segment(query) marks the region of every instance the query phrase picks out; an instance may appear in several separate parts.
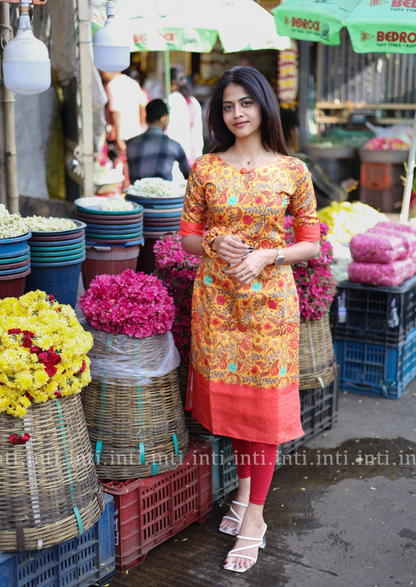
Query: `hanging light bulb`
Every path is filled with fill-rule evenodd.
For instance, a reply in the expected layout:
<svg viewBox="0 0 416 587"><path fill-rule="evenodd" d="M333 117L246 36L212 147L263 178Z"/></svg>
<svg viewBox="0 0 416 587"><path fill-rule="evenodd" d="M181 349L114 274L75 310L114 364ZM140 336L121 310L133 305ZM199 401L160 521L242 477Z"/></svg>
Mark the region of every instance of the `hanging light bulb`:
<svg viewBox="0 0 416 587"><path fill-rule="evenodd" d="M21 0L20 5L20 10L19 27L15 38L8 42L4 50L3 59L3 65L4 83L7 89L16 94L23 95L30 95L42 93L50 87L51 83L51 66L47 46L42 42L34 37L29 14L30 1Z"/></svg>
<svg viewBox="0 0 416 587"><path fill-rule="evenodd" d="M114 73L122 71L126 69L130 66L130 45L128 39L128 34L119 27L115 18L115 8L113 0L107 1L107 19L104 26L94 34L94 62L96 67L101 71Z"/></svg>

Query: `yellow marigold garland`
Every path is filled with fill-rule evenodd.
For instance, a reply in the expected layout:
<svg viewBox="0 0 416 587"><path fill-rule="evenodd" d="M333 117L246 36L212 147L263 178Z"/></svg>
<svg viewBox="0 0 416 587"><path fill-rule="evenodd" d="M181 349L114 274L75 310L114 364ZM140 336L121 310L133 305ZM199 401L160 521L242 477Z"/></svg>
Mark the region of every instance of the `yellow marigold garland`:
<svg viewBox="0 0 416 587"><path fill-rule="evenodd" d="M61 305L45 292L37 290L20 297L0 300L0 413L5 412L16 417L23 417L31 403L43 403L56 397L64 397L77 393L90 382L90 361L86 354L93 347L93 339L90 333L85 332L79 323L73 309L68 305Z"/></svg>

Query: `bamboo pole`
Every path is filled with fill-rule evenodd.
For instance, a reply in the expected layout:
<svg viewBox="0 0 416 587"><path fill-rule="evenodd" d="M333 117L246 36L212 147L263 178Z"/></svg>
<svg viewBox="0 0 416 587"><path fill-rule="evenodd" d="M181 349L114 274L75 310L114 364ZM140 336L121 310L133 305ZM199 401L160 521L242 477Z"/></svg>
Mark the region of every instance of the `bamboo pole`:
<svg viewBox="0 0 416 587"><path fill-rule="evenodd" d="M93 130L93 112L92 89L92 65L90 13L90 5L88 0L77 0L79 37L80 82L79 82L81 118L82 122L81 137L81 145L83 173L83 197L89 197L94 196L94 182L93 177L94 155Z"/></svg>
<svg viewBox="0 0 416 587"><path fill-rule="evenodd" d="M3 93L4 132L5 140L5 159L6 175L7 197L7 204L9 212L14 214L19 212L19 196L17 180L17 163L15 131L15 95L4 86ZM3 1L0 6L0 13L1 25L10 26L10 17L9 4ZM6 30L6 34L2 35L5 42L10 40L10 33Z"/></svg>

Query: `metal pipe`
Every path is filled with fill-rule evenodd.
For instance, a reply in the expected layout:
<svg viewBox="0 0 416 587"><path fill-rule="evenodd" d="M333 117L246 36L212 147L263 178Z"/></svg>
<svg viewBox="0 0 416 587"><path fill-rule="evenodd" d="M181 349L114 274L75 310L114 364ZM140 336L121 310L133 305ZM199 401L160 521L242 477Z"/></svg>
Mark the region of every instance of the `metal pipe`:
<svg viewBox="0 0 416 587"><path fill-rule="evenodd" d="M407 173L401 212L400 219L400 223L406 224L408 220L413 179L414 175L415 164L416 146L416 113L415 116L413 126L413 130L412 141L411 146L409 152Z"/></svg>
<svg viewBox="0 0 416 587"><path fill-rule="evenodd" d="M10 213L14 214L19 212L19 196L17 180L17 163L15 131L15 99L14 94L5 87L3 89L3 106L5 134L5 157L6 175L7 199L8 209ZM0 8L0 14L1 24L10 26L10 15L8 3L1 3ZM10 33L6 32L3 38L8 41L10 40Z"/></svg>

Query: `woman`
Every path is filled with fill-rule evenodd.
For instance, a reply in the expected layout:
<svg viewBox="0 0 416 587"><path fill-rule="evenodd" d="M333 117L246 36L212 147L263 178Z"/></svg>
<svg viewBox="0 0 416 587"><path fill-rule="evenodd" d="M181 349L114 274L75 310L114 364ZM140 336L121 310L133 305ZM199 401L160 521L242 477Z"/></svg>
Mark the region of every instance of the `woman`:
<svg viewBox="0 0 416 587"><path fill-rule="evenodd" d="M200 104L191 94L190 88L187 82L187 78L179 72L176 68L171 68L171 93L168 100L169 108L169 122L167 131L169 137L180 143L186 154L188 162L191 168L197 157L201 156L203 152L203 135L202 112Z"/></svg>
<svg viewBox="0 0 416 587"><path fill-rule="evenodd" d="M319 253L319 225L310 174L300 160L288 156L281 128L277 99L266 79L252 67L237 67L223 74L212 97L208 122L216 143L211 153L197 160L189 177L180 231L183 249L188 253L202 255L202 261L195 281L192 317L192 362L187 403L195 418L214 433L232 437L239 478L237 499L219 527L222 532L238 536L233 550L228 553L224 569L243 573L257 561L258 547L264 547L267 527L263 519L263 508L275 466L277 445L302 436L298 382L299 311L297 294L290 265L312 258ZM297 244L285 248L284 218L287 207L292 215Z"/></svg>

